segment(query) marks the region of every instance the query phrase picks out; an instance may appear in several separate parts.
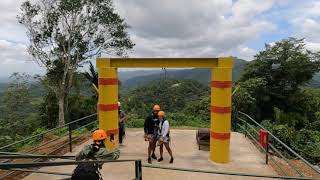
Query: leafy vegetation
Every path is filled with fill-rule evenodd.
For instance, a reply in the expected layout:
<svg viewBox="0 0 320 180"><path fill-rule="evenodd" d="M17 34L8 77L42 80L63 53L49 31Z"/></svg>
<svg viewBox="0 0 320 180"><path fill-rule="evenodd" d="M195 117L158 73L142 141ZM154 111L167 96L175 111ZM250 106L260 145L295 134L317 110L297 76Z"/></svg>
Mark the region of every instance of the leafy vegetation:
<svg viewBox="0 0 320 180"><path fill-rule="evenodd" d="M126 50L131 49L134 45L131 41L127 32L128 26L122 18L116 13L111 0L90 1L70 0L46 1L30 1L28 0L21 4L21 13L18 17L19 22L26 27L30 43L28 50L29 54L33 57L36 62L46 68L46 78L45 76L46 85L55 95L57 99L59 124L61 126L65 124L65 111L69 93L72 87L74 75L78 68L86 61L92 58L98 57L102 53L106 53L114 55L122 56L126 54Z"/></svg>
<svg viewBox="0 0 320 180"><path fill-rule="evenodd" d="M180 126L203 127L209 127L209 110L208 102L209 92L209 87L204 85L197 81L193 80L185 80L168 79L161 81L155 81L143 86L127 91L122 91L120 98L124 111L130 115L130 122L133 118L136 123L129 122L129 127L143 127L143 123L145 118L151 111L152 106L155 104L160 104L162 109L167 112L167 118L170 119L171 126Z"/></svg>
<svg viewBox="0 0 320 180"><path fill-rule="evenodd" d="M319 154L320 156L320 123L319 119L320 101L320 89L305 88L307 84L320 69L320 53L313 53L305 49L305 45L302 39L289 38L278 42L274 46L266 45L265 50L257 54L254 61L247 66L241 78L236 84L241 87L233 97L233 117L236 118L239 110L245 112L263 124L278 137L292 148L314 163L320 163Z"/></svg>
<svg viewBox="0 0 320 180"><path fill-rule="evenodd" d="M14 73L11 77L12 81L7 87L3 94L0 100L0 110L1 114L0 119L0 144L4 144L18 140L24 137L25 134L29 134L33 132L35 127L39 127L39 123L33 119L37 119L37 109L38 105L36 100L32 102L32 98L30 89L30 85L31 77L25 74Z"/></svg>

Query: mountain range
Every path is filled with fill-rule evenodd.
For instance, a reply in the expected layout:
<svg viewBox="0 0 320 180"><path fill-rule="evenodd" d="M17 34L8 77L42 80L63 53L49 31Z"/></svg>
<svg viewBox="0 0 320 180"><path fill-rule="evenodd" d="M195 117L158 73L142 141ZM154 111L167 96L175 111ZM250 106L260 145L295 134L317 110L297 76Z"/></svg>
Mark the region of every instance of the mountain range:
<svg viewBox="0 0 320 180"><path fill-rule="evenodd" d="M209 69L189 69L175 70L170 69L166 70L149 70L142 72L145 74L141 75L139 74L140 72L139 71L135 72L133 71L123 72L119 72L119 78L121 82L123 88L131 88L146 84L147 83L154 80L158 80L166 78L175 79L194 79L204 84L208 84L211 80L211 70ZM235 81L239 79L244 69L244 68L248 63L249 62L241 59L236 59L233 70L233 80Z"/></svg>

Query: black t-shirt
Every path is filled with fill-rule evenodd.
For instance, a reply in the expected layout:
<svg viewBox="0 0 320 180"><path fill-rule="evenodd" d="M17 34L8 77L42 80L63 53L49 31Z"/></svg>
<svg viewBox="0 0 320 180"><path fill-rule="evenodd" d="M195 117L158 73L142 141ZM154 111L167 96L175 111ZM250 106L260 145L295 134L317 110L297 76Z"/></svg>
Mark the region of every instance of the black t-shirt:
<svg viewBox="0 0 320 180"><path fill-rule="evenodd" d="M124 124L124 122L120 122L120 119L124 117L125 116L123 112L120 110L118 112L118 123L122 125Z"/></svg>
<svg viewBox="0 0 320 180"><path fill-rule="evenodd" d="M145 120L144 125L144 132L147 134L151 134L156 135L158 132L159 124L160 122L158 118L158 115L156 115L152 113L152 114L148 116Z"/></svg>

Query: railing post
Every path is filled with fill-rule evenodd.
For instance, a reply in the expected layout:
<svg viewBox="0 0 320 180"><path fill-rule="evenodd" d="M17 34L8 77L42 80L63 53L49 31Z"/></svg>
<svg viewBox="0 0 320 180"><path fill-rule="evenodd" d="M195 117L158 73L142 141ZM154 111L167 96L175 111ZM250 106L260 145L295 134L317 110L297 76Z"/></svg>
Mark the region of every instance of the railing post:
<svg viewBox="0 0 320 180"><path fill-rule="evenodd" d="M135 180L142 180L142 165L141 160L136 160L135 163Z"/></svg>
<svg viewBox="0 0 320 180"><path fill-rule="evenodd" d="M135 180L138 180L139 176L138 167L139 164L137 160L135 162Z"/></svg>
<svg viewBox="0 0 320 180"><path fill-rule="evenodd" d="M247 137L247 133L248 129L247 126L247 122L245 122L245 137Z"/></svg>
<svg viewBox="0 0 320 180"><path fill-rule="evenodd" d="M139 162L139 180L142 180L142 164L141 160L137 161Z"/></svg>
<svg viewBox="0 0 320 180"><path fill-rule="evenodd" d="M269 135L268 134L270 133L267 133L266 138L266 143L267 141L266 148L266 164L268 164L268 160L269 148Z"/></svg>
<svg viewBox="0 0 320 180"><path fill-rule="evenodd" d="M71 124L68 125L69 141L69 148L71 149L69 149L71 153L72 151L72 135Z"/></svg>

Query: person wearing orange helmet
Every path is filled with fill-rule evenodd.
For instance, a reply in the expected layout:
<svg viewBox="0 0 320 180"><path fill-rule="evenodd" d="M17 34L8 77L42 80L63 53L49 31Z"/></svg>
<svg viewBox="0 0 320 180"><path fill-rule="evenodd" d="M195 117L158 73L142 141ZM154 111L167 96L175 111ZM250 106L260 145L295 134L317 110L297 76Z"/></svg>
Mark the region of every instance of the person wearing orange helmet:
<svg viewBox="0 0 320 180"><path fill-rule="evenodd" d="M106 149L104 141L107 139L107 135L105 131L100 129L99 130L95 130L92 134L92 137L93 143L89 145L86 145L76 156L76 160L82 160L88 158L89 155L89 158L113 160L116 159L118 159L120 154L120 152L117 148L114 152L110 152Z"/></svg>
<svg viewBox="0 0 320 180"><path fill-rule="evenodd" d="M104 130L100 129L97 129L99 130L95 130L92 134L92 138L93 142L94 143L86 145L76 156L76 160L78 161L85 160L115 160L119 158L120 154L119 148L111 152L107 150L104 142L108 139L107 134ZM95 176L96 175L100 172L97 170L102 168L102 164L92 164L91 166L86 164L79 164L74 171L71 179L90 179L89 176L92 177L94 173L89 174L91 173L84 174L84 172L88 172L90 168L91 169L96 168L91 172L96 172ZM112 141L112 138L110 138L110 141Z"/></svg>
<svg viewBox="0 0 320 180"><path fill-rule="evenodd" d="M159 127L158 140L158 144L160 147L160 158L158 159L158 163L159 162L163 161L163 145L165 146L171 158L170 161L170 163L173 163L174 157L173 159L172 151L169 145L170 139L170 128L168 120L165 119L165 112L163 111L159 111L158 114L159 122L160 120Z"/></svg>
<svg viewBox="0 0 320 180"><path fill-rule="evenodd" d="M104 130L98 129L100 130L96 130L92 133L92 137L93 143L85 146L84 147L76 156L76 160L78 161L85 160L114 160L118 159L120 155L120 151L117 149L111 152L107 150L104 143L107 139L108 138L106 133ZM102 164L79 164L74 171L72 175L71 180L75 179L79 180L84 179L96 179L100 176L99 169L103 168L102 167ZM112 138L110 138L110 141L112 141ZM90 172L92 173L87 173Z"/></svg>
<svg viewBox="0 0 320 180"><path fill-rule="evenodd" d="M154 105L152 109L152 113L145 119L144 126L144 131L145 135L144 136L145 140L149 141L148 152L148 163L150 163L151 165L152 161L151 158L156 159L158 159L157 158L154 152L155 152L157 135L158 131L159 122L158 117L158 113L160 110L160 106L158 105ZM151 154L152 152L152 156Z"/></svg>

